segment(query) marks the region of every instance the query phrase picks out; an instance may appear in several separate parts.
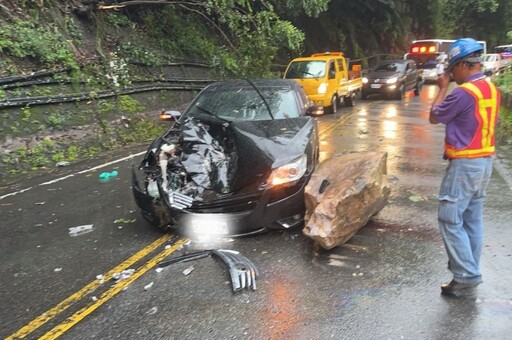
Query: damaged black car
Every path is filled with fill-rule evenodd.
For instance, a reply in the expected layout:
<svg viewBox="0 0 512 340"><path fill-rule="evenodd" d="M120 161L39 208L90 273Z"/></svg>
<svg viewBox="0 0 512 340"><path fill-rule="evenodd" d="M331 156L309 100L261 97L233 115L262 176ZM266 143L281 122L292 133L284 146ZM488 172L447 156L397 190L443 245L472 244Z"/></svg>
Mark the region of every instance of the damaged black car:
<svg viewBox="0 0 512 340"><path fill-rule="evenodd" d="M133 190L135 201L140 208L143 216L150 224L165 230L171 228L186 236L236 236L257 233L270 228L289 228L302 224L305 211L304 189L318 161L319 151L317 121L309 115L320 108L312 105L301 86L293 80L277 79L262 80L238 80L219 82L207 86L192 101L182 114L176 111L167 111L162 114L173 122L172 126L151 144L139 167L133 167Z"/></svg>

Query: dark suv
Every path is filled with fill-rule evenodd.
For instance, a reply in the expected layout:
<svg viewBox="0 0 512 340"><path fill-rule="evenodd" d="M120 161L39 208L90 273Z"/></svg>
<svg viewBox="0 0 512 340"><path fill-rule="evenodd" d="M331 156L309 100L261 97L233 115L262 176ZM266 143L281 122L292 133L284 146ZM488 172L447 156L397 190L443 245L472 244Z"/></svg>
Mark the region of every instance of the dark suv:
<svg viewBox="0 0 512 340"><path fill-rule="evenodd" d="M391 98L401 100L407 91L414 90L415 95L419 95L423 84L422 73L417 67L413 60L402 60L387 60L379 62L363 79L363 86L361 94L363 100L369 96L367 95L376 94L384 95Z"/></svg>

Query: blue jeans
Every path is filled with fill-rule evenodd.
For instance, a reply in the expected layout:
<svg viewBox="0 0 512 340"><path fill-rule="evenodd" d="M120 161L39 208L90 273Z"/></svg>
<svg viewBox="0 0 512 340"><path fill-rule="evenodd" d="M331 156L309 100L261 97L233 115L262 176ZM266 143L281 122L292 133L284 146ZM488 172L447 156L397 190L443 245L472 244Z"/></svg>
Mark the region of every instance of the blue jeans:
<svg viewBox="0 0 512 340"><path fill-rule="evenodd" d="M492 173L493 157L488 157L470 159L464 158L450 160L440 188L439 199L438 220L441 233L449 259L448 269L453 273L453 279L458 282L470 284L478 284L482 282L480 267L480 260L482 248L484 228L483 223L483 205L486 194L486 189Z"/></svg>

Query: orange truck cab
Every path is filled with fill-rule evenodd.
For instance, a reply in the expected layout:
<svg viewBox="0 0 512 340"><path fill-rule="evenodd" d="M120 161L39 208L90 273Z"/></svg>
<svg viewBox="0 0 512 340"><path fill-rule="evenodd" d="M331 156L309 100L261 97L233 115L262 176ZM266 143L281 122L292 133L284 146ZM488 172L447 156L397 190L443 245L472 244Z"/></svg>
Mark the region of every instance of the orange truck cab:
<svg viewBox="0 0 512 340"><path fill-rule="evenodd" d="M361 65L353 65L351 71L349 71L349 63L342 52L326 52L324 53L316 53L308 57L302 57L293 59L287 67L284 76L285 79L294 79L302 85L309 98L317 105L324 107L325 112L330 113L335 113L338 105L342 99L346 106L355 106L355 96L362 89Z"/></svg>

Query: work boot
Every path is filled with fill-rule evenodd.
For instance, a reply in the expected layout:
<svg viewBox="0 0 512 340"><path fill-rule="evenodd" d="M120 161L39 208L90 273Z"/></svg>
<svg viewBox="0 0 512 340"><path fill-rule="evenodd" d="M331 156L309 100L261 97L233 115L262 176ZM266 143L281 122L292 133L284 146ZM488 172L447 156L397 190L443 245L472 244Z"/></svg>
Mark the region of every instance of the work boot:
<svg viewBox="0 0 512 340"><path fill-rule="evenodd" d="M441 294L446 295L452 296L456 296L460 293L462 294L471 292L479 283L476 283L470 284L458 282L452 279L449 283L445 283L441 285Z"/></svg>

